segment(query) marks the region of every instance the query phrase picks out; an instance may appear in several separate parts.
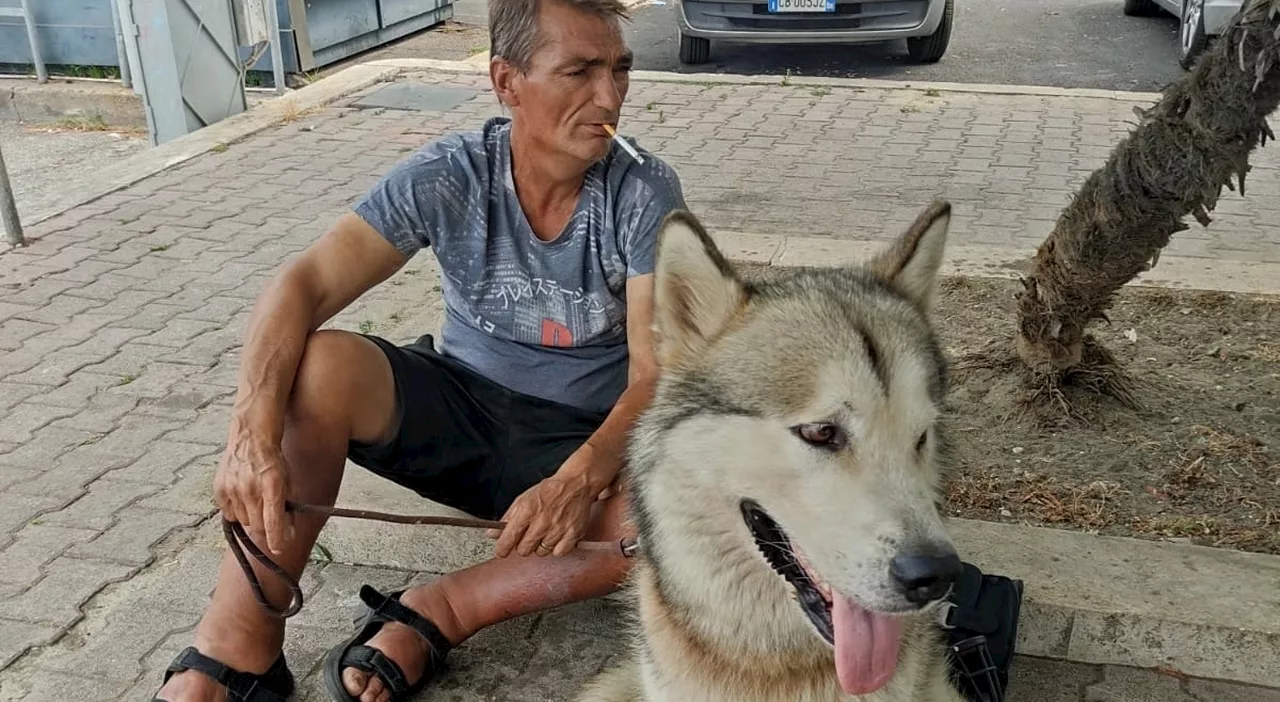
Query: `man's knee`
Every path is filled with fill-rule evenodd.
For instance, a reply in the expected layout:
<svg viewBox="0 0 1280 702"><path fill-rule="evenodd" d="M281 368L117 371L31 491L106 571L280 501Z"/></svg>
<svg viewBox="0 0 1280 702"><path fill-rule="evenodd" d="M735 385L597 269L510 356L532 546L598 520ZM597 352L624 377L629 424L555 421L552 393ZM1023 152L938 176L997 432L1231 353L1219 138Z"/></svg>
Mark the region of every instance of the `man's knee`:
<svg viewBox="0 0 1280 702"><path fill-rule="evenodd" d="M390 365L381 349L368 339L348 332L336 330L320 330L309 334L295 377L289 403L289 415L292 420L321 423L331 430L346 429L350 438L367 442L377 441L389 432L395 415L394 379Z"/></svg>

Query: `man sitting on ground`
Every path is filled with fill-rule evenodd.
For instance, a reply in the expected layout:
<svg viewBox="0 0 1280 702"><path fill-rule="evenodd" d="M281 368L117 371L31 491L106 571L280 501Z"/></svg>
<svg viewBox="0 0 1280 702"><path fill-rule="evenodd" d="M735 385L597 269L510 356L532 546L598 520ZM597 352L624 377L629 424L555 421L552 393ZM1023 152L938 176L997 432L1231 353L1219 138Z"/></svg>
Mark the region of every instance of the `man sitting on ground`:
<svg viewBox="0 0 1280 702"><path fill-rule="evenodd" d="M435 501L508 524L495 542L498 557L400 593L382 594L366 586L360 596L376 615L325 660L326 683L334 699L384 702L402 699L428 681L446 652L486 626L517 616L605 594L619 587L630 565L620 553L574 550L580 540L612 540L624 535L622 497L609 494L623 462L626 433L651 396L657 371L649 332L656 234L666 213L685 204L674 171L647 152L641 165L611 140L603 125L616 125L628 87L631 58L619 28L625 11L619 0L490 0L491 86L512 117L489 119L478 132L440 138L401 162L325 235L282 269L260 297L248 326L228 443L214 480L216 504L296 580L325 521L322 515L285 513L285 500L331 506L336 500L347 459ZM261 609L238 562L228 553L222 560L214 595L189 647L173 662L157 700L282 700L295 685L283 657L284 622ZM429 336L403 347L372 336L317 328L429 245L440 263L447 314L438 352ZM254 568L272 603L288 601L285 583L256 564Z"/></svg>

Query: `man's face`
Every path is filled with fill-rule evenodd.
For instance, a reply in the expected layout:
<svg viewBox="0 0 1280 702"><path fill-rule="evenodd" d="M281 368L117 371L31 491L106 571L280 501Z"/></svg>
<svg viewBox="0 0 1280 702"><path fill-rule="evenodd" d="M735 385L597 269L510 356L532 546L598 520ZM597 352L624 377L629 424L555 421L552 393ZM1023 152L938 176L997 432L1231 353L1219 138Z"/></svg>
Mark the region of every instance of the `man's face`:
<svg viewBox="0 0 1280 702"><path fill-rule="evenodd" d="M540 45L536 48L526 72L510 71L506 100L525 135L547 148L588 162L594 162L608 153L610 137L601 124L616 126L628 89L632 55L626 46L618 23L584 13L554 1L542 3L539 20Z"/></svg>

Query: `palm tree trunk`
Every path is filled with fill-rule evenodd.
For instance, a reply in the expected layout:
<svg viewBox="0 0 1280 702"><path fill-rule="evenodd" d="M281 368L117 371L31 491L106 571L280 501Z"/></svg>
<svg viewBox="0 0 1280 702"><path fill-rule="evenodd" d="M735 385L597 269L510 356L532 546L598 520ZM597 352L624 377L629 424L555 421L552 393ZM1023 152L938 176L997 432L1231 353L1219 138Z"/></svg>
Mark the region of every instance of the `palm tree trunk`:
<svg viewBox="0 0 1280 702"><path fill-rule="evenodd" d="M1280 0L1247 0L1227 31L1218 38L1191 71L1165 89L1162 97L1150 110L1137 110L1141 123L1113 151L1106 164L1092 173L1059 217L1052 232L1038 250L1019 296L1016 347L1020 359L1036 376L1061 381L1091 364L1111 364L1113 358L1086 335L1086 326L1105 315L1119 289L1157 261L1160 252L1174 233L1190 228L1182 219L1190 213L1205 227L1224 186L1234 190L1233 176L1243 195L1248 155L1274 137L1265 118L1280 105Z"/></svg>

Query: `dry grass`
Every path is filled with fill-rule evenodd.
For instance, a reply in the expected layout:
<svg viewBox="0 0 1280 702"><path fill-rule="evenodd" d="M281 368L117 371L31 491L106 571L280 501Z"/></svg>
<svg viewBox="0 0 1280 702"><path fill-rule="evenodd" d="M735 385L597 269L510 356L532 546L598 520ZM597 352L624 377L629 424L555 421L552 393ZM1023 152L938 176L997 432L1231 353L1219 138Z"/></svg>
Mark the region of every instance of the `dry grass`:
<svg viewBox="0 0 1280 702"><path fill-rule="evenodd" d="M297 103L292 100L285 100L281 106L281 114L282 122L286 124L292 123L304 118L318 111L318 107L301 108Z"/></svg>
<svg viewBox="0 0 1280 702"><path fill-rule="evenodd" d="M1025 472L1005 479L987 470L977 474L960 476L948 489L948 502L952 507L984 511L1000 511L1001 515L1053 525L1066 525L1083 531L1095 531L1116 522L1115 498L1128 493L1117 483L1102 481L1080 484L1054 477Z"/></svg>
<svg viewBox="0 0 1280 702"><path fill-rule="evenodd" d="M1280 364L1280 343L1270 342L1259 342L1256 346L1253 355L1260 360Z"/></svg>

